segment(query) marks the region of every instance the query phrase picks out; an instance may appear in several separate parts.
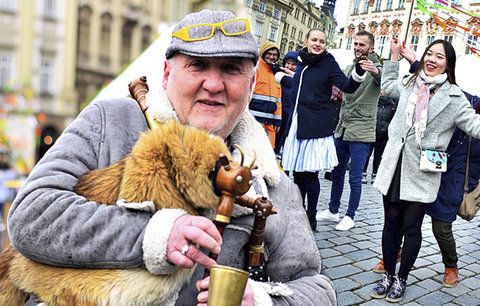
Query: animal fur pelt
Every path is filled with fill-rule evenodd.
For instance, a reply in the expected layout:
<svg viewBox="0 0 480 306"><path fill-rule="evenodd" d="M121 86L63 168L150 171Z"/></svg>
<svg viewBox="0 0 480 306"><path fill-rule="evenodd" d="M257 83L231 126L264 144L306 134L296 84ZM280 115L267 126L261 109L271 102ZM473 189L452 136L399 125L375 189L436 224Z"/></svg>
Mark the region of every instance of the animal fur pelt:
<svg viewBox="0 0 480 306"><path fill-rule="evenodd" d="M106 168L91 171L82 177L76 187L76 192L98 203L111 204L121 199L131 202L153 201L157 209L166 208L181 208L192 214L197 214L197 208L215 209L218 202L208 175L214 167L220 153L224 154L231 159L230 154L222 139L197 129L183 126L173 120L161 125L158 129L150 130L142 134L130 154L122 160ZM51 305L147 305L156 304L165 305L174 302L178 292L185 282L189 280L194 269L180 269L172 275L156 276L141 268L131 269L79 269L54 267L35 262L23 256L10 246L2 254L0 260L0 305L23 305L28 293L34 293L41 301Z"/></svg>

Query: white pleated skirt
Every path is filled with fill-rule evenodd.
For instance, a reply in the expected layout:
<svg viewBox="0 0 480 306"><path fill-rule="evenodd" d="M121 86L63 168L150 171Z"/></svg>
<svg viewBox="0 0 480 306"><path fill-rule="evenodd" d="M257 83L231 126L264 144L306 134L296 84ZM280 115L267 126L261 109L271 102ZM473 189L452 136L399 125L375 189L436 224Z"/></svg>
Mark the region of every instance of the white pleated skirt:
<svg viewBox="0 0 480 306"><path fill-rule="evenodd" d="M285 171L308 172L313 172L323 170L332 170L338 163L334 141L334 137L330 136L322 138L312 139L297 139L297 130L298 126L297 113L295 108L289 133L285 141L283 154L282 155L282 166Z"/></svg>

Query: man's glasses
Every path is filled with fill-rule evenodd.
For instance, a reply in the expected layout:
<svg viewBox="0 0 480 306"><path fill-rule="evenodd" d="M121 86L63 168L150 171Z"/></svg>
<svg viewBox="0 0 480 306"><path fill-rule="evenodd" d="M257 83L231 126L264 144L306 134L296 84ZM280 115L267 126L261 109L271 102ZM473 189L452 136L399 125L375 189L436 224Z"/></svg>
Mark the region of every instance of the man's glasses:
<svg viewBox="0 0 480 306"><path fill-rule="evenodd" d="M215 29L220 28L224 35L229 36L236 36L244 34L250 32L250 26L248 18L238 18L236 19L228 20L217 23L207 24L196 24L185 27L173 33L172 36L188 42L192 42L210 39L214 36Z"/></svg>

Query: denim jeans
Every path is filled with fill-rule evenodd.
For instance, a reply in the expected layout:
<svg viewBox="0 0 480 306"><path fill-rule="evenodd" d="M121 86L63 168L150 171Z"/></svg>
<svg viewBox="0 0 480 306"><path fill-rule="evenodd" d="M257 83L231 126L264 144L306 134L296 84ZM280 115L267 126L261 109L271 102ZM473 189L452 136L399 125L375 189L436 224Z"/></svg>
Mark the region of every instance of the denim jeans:
<svg viewBox="0 0 480 306"><path fill-rule="evenodd" d="M370 144L371 143L345 141L341 138L336 138L335 143L336 151L339 164L333 169L331 174L332 182L331 193L329 205L330 212L336 214L339 210L341 197L343 192L345 175L348 163L350 159L349 175L350 195L346 215L354 219L355 213L359 205L362 188L362 173L364 165L368 157Z"/></svg>

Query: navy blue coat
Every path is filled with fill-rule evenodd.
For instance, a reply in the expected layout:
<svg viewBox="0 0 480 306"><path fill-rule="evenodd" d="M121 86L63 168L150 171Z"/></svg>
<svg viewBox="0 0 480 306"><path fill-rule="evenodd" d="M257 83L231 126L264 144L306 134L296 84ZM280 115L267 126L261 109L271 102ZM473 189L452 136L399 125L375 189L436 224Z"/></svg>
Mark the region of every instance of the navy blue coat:
<svg viewBox="0 0 480 306"><path fill-rule="evenodd" d="M433 204L427 207L427 213L434 219L444 222L451 223L455 221L457 212L463 198L463 190L465 178L465 171L468 147L468 142L469 138L467 134L457 127L447 149L449 155L446 172L442 174L439 192L437 198ZM470 158L469 185L470 190L476 186L480 177L480 140L472 138ZM480 102L478 97L466 94L475 109Z"/></svg>
<svg viewBox="0 0 480 306"><path fill-rule="evenodd" d="M300 60L293 78L286 77L282 78L282 84L291 82L291 99L297 103L298 120L297 139L312 139L321 138L333 135L336 125L335 119L336 115L335 103L330 102L333 84L345 93L353 93L359 87L361 83L354 81L352 77L348 77L343 73L335 59L330 53L325 52L319 55L319 59L314 65L306 65ZM287 135L289 129L290 123L287 128ZM301 88L298 87L301 83Z"/></svg>

